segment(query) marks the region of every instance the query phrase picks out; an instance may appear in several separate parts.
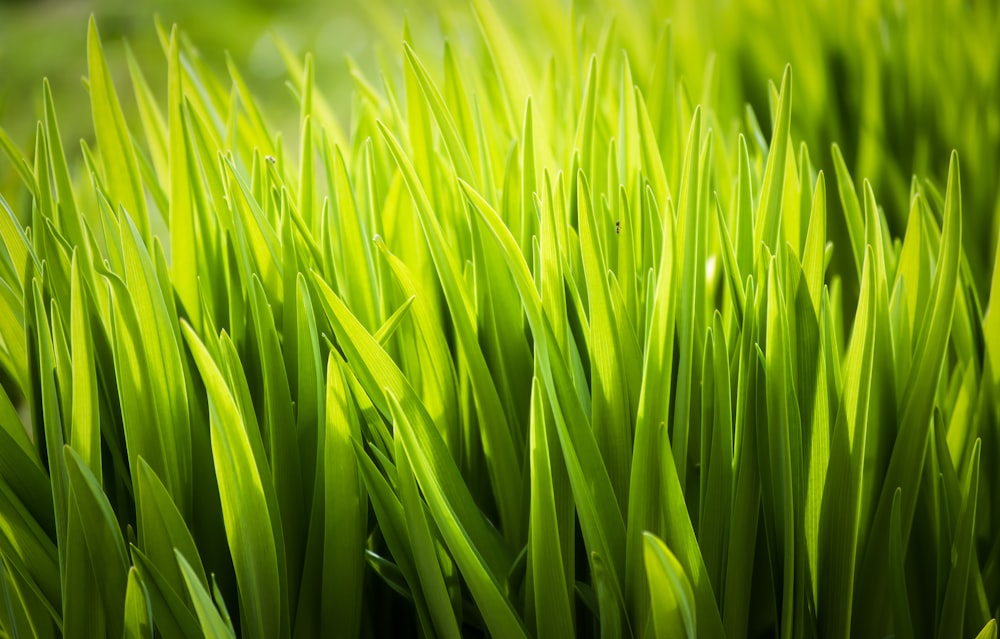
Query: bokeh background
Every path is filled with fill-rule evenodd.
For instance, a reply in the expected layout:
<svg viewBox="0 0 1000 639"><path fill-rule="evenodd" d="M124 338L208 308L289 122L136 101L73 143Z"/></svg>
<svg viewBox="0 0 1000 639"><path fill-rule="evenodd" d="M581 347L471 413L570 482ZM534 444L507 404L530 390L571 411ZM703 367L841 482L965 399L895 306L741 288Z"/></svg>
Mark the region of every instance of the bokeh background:
<svg viewBox="0 0 1000 639"><path fill-rule="evenodd" d="M855 177L870 179L895 236L903 234L912 174L943 185L951 148L960 151L968 259L982 299L987 294L1000 217L1000 1L987 0L707 0L700 2L674 1L651 2L631 17L649 17L648 25L626 25L656 31L666 19L673 22L678 68L691 96L711 98L721 121L742 118L748 103L769 132L767 80L777 79L788 61L794 68L793 137L808 143L815 167L831 169L829 144L838 142ZM86 86L86 18L95 14L126 110L136 116L129 89L128 54L137 59L152 87L163 94L165 66L153 16L167 26L177 23L212 65L224 74L227 51L269 109L272 124L295 138L297 106L286 83L285 67L274 40L277 35L296 53L314 52L317 83L349 123L351 82L345 59L350 56L370 77L378 78L379 60L400 66L404 19L409 21L425 59L440 54L440 36L477 38L478 32L464 0L403 1L289 0L280 3L261 0L0 0L0 127L24 151L32 148L43 77L51 79L64 138L69 142L92 135ZM554 47L573 46L553 33L571 37L577 30L551 25L555 16L600 30L619 0L497 0L498 10L515 29L533 29L540 34L528 53L541 64ZM16 199L17 181L6 157L0 156L0 194ZM651 66L644 43L623 43L636 67Z"/></svg>

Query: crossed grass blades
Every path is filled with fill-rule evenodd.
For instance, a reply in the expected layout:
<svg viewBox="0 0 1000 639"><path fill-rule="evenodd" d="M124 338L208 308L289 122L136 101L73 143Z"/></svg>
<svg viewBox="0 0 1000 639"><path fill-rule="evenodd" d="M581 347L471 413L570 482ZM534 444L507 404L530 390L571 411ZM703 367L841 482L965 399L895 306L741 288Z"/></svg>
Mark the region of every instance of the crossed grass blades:
<svg viewBox="0 0 1000 639"><path fill-rule="evenodd" d="M703 637L995 637L1000 585L1000 476L1000 270L973 272L962 246L963 213L958 155L952 155L946 185L913 178L905 231L894 238L869 182L856 183L835 146L832 176L814 170L809 149L791 138L792 72L770 87L770 113L721 122L710 99L697 105L676 71L670 26L650 37L633 15L598 32L590 21L542 66L530 57L531 39L572 21L543 3L551 24L534 34L511 30L486 0L472 2L475 37L446 42L440 64L424 64L407 28L401 53L374 79L349 66L355 87L350 123L338 118L314 82L313 61L284 51L301 116L297 142L289 144L270 126L235 65L219 79L178 31L159 30L168 69L165 100L130 66L137 125L127 123L92 20L86 53L96 145L83 143L79 162L69 163L47 83L33 153L22 153L4 133L2 147L28 194L23 209L0 199L0 371L0 632L3 636L268 637L425 635ZM848 231L843 243L828 242L828 205ZM636 67L620 47L639 40L653 55ZM975 278L990 282L988 302L979 300Z"/></svg>

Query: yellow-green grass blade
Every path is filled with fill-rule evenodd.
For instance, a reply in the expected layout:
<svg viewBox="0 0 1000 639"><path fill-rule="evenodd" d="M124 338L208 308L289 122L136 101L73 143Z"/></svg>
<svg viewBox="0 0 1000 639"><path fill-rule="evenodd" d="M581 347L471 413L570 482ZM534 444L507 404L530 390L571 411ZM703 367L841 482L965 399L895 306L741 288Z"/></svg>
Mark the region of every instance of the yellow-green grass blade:
<svg viewBox="0 0 1000 639"><path fill-rule="evenodd" d="M747 280L745 292L747 307L741 329L739 345L739 371L736 396L733 465L734 488L731 500L731 530L749 531L747 535L730 535L729 539L723 597L723 623L728 636L744 636L748 628L759 512L760 486L758 471L757 428L758 376L761 366L756 357L757 322L764 305L764 287L755 288L752 277Z"/></svg>
<svg viewBox="0 0 1000 639"><path fill-rule="evenodd" d="M710 581L714 592L723 593L723 570L725 563L726 540L730 533L729 524L730 510L719 506L731 500L733 477L733 414L731 399L729 357L721 314L716 311L706 344L703 371L703 429L701 448L702 469L698 539Z"/></svg>
<svg viewBox="0 0 1000 639"><path fill-rule="evenodd" d="M478 549L474 546L452 507L444 497L440 478L436 476L424 452L413 428L409 425L406 413L392 394L387 393L391 413L404 448L414 467L414 473L419 481L432 516L459 569L464 577L489 631L496 636L514 637L527 636L519 619Z"/></svg>
<svg viewBox="0 0 1000 639"><path fill-rule="evenodd" d="M996 619L991 619L982 629L977 635L975 639L996 639L998 632L998 625Z"/></svg>
<svg viewBox="0 0 1000 639"><path fill-rule="evenodd" d="M649 533L644 533L644 555L652 604L652 614L655 636L659 639L682 636L692 639L698 636L694 596L691 585L680 563L663 541Z"/></svg>
<svg viewBox="0 0 1000 639"><path fill-rule="evenodd" d="M0 194L0 206L3 210L0 214L0 237L3 241L2 245L3 251L0 255L5 271L10 271L7 275L13 277L13 281L24 282L29 264L36 271L40 270L41 266L33 251L29 240L17 217L6 200Z"/></svg>
<svg viewBox="0 0 1000 639"><path fill-rule="evenodd" d="M129 74L131 78L140 120L147 144L150 163L154 170L159 182L168 176L167 149L167 123L151 89L141 66L131 46L126 41L125 50Z"/></svg>
<svg viewBox="0 0 1000 639"><path fill-rule="evenodd" d="M102 47L95 19L91 17L88 28L88 59L89 81L94 128L101 153L105 179L109 194L116 203L120 203L135 220L140 237L148 244L151 240L150 223L145 194L133 145Z"/></svg>
<svg viewBox="0 0 1000 639"><path fill-rule="evenodd" d="M165 580L159 570L133 545L131 551L132 562L147 589L155 628L166 639L180 639L198 635L199 625L194 613L183 599L181 594L174 590Z"/></svg>
<svg viewBox="0 0 1000 639"><path fill-rule="evenodd" d="M401 428L395 429L395 459L397 463L397 488L402 506L408 533L413 549L413 557L421 589L426 597L429 613L439 636L455 638L460 636L459 622L446 586L444 569L439 560L450 562L450 558L439 557L438 542L429 523L425 505L419 495L417 485L403 441Z"/></svg>
<svg viewBox="0 0 1000 639"><path fill-rule="evenodd" d="M141 456L138 461L136 481L136 502L139 546L152 564L158 567L165 584L178 594L186 592L185 582L175 559L175 552L183 555L202 584L207 587L206 575L195 540L166 488Z"/></svg>
<svg viewBox="0 0 1000 639"><path fill-rule="evenodd" d="M506 538L516 547L523 538L523 510L519 508L515 494L520 488L521 466L515 453L512 436L510 417L505 414L476 335L475 320L471 303L458 275L453 252L449 250L440 225L414 168L393 135L382 125L380 129L394 159L398 165L415 204L421 227L431 251L435 268L444 291L451 317L455 325L457 339L466 362L470 368L469 373L477 409L482 422L487 425L483 430L483 444L494 494L501 516L501 527Z"/></svg>
<svg viewBox="0 0 1000 639"><path fill-rule="evenodd" d="M682 182L678 199L676 233L677 237L684 238L684 248L680 252L677 322L679 360L676 384L676 407L670 433L671 447L675 466L682 492L686 492L688 473L692 424L697 433L699 428L697 412L694 408L697 404L697 381L700 377L700 359L703 347L705 288L704 266L706 250L706 230L702 223L701 181L702 155L709 147L702 144L701 110L697 107L693 114L687 141L681 178Z"/></svg>
<svg viewBox="0 0 1000 639"><path fill-rule="evenodd" d="M361 437L357 411L337 359L331 356L328 360L326 378L326 408L323 461L323 493L325 502L322 585L321 632L328 635L342 633L346 636L356 636L360 633L363 589L365 575L363 553L367 514L367 496L360 478L354 447Z"/></svg>
<svg viewBox="0 0 1000 639"><path fill-rule="evenodd" d="M821 508L819 537L818 580L818 600L825 605L819 612L819 626L836 638L850 636L852 615L856 614L852 602L856 596L855 592L862 490L865 477L863 469L869 425L869 401L872 384L874 347L878 330L875 297L875 267L871 249L867 249L863 272L863 285L845 368L845 389L833 431L827 481Z"/></svg>
<svg viewBox="0 0 1000 639"><path fill-rule="evenodd" d="M204 637L212 639L222 639L235 636L233 629L227 625L202 582L183 555L177 553L177 563L178 563L198 618Z"/></svg>
<svg viewBox="0 0 1000 639"><path fill-rule="evenodd" d="M661 261L656 277L644 354L642 383L636 421L630 482L631 486L627 511L626 594L630 612L640 629L645 620L648 600L642 586L645 566L642 552L643 544L642 532L648 530L658 531L663 513L658 482L646 480L658 467L660 456L671 454L662 447L663 433L670 417L670 403L662 401L662 389L671 387L676 297L673 291L675 273L673 255L675 248L673 214L668 211L663 230L662 241L664 253L670 257Z"/></svg>
<svg viewBox="0 0 1000 639"><path fill-rule="evenodd" d="M64 447L64 454L70 492L69 504L73 512L70 517L77 517L86 543L86 557L76 556L75 561L88 561L98 577L95 582L108 635L118 636L123 632L124 620L121 612L124 607L128 575L128 564L125 546L117 520L111 506L99 483L76 452L71 447ZM67 601L79 593L64 592Z"/></svg>
<svg viewBox="0 0 1000 639"><path fill-rule="evenodd" d="M6 393L0 393L0 478L12 493L28 510L31 516L46 532L50 538L54 536L55 529L51 487L49 478L39 457L39 451L29 437L25 426Z"/></svg>
<svg viewBox="0 0 1000 639"><path fill-rule="evenodd" d="M771 145L768 151L754 234L755 245L763 243L773 251L777 250L780 245L779 233L782 227L782 197L786 171L791 113L792 83L791 66L786 66L783 73Z"/></svg>
<svg viewBox="0 0 1000 639"><path fill-rule="evenodd" d="M834 144L831 150L834 167L836 175L839 195L849 236L850 246L859 278L861 275L864 256L864 221L860 202L851 176L838 145Z"/></svg>
<svg viewBox="0 0 1000 639"><path fill-rule="evenodd" d="M894 628L897 637L901 639L912 639L915 635L907 590L907 581L903 557L900 506L900 497L901 489L897 489L894 496L890 524L890 540L889 544L891 579Z"/></svg>
<svg viewBox="0 0 1000 639"><path fill-rule="evenodd" d="M124 281L110 277L115 310L115 367L120 379L118 387L131 469L137 469L137 456L142 455L163 478L182 513L189 512L191 497L191 435L186 378L182 361L175 313L171 312L149 254L130 218L125 215L119 228L118 243L123 255ZM153 365L170 383L153 383L149 376ZM159 425L155 430L147 428L150 423Z"/></svg>
<svg viewBox="0 0 1000 639"><path fill-rule="evenodd" d="M460 477L459 471L430 417L407 380L389 356L364 329L328 285L314 275L313 282L319 294L319 299L338 338L338 343L358 380L382 415L388 416L390 405L388 397L390 393L406 412L408 425L414 429L413 442L408 444L408 448L419 447L422 466L414 466L419 480L423 474L433 475L452 511L493 574L505 574L512 559L499 534L486 520Z"/></svg>
<svg viewBox="0 0 1000 639"><path fill-rule="evenodd" d="M299 447L299 433L291 417L295 414L282 354L281 345L273 314L259 281L255 277L251 280L250 293L252 314L263 387L263 419L261 423L275 494L279 508L285 555L283 563L287 572L289 604L295 609L301 575L306 524L302 467L303 462Z"/></svg>
<svg viewBox="0 0 1000 639"><path fill-rule="evenodd" d="M936 636L940 639L952 636L962 636L966 613L971 560L974 554L976 517L979 490L981 445L978 439L973 448L971 462L967 464L962 490L964 498L954 534L954 539L951 551L951 570L949 574L939 617Z"/></svg>
<svg viewBox="0 0 1000 639"><path fill-rule="evenodd" d="M502 103L498 107L503 110L509 130L514 131L516 127L516 113L530 94L526 72L518 47L492 3L487 0L473 0L472 4L476 22L485 41L488 53L497 77L497 85Z"/></svg>
<svg viewBox="0 0 1000 639"><path fill-rule="evenodd" d="M43 102L44 124L51 173L55 187L54 191L57 207L57 220L59 229L67 239L75 245L85 245L78 205L58 123L50 85L47 79L43 79Z"/></svg>
<svg viewBox="0 0 1000 639"><path fill-rule="evenodd" d="M449 352L445 336L439 328L440 324L432 312L427 295L419 292L409 270L401 260L390 252L382 240L378 237L376 245L389 268L402 295L414 300L412 304L412 324L404 322L400 329L399 348L403 370L421 370L421 374L414 379L417 391L433 422L441 427L446 443L451 450L459 450L461 436L458 421L458 399L455 392L458 386L454 364Z"/></svg>
<svg viewBox="0 0 1000 639"><path fill-rule="evenodd" d="M268 504L264 486L271 478L261 476L247 437L244 424L230 390L217 365L191 327L185 323L181 327L209 395L213 459L218 480L226 532L234 564L241 598L245 631L262 636L282 637L290 634L286 588L283 582L284 573Z"/></svg>
<svg viewBox="0 0 1000 639"><path fill-rule="evenodd" d="M168 51L168 98L167 102L168 136L167 146L169 186L169 219L172 274L177 293L185 309L195 326L200 325L200 306L198 302L198 284L199 262L204 259L204 250L195 231L196 227L191 174L188 163L191 156L188 146L188 137L185 133L184 108L185 100L179 38L176 27L171 32Z"/></svg>
<svg viewBox="0 0 1000 639"><path fill-rule="evenodd" d="M531 530L528 555L533 581L534 601L527 605L533 606L536 634L540 637L573 637L573 610L571 596L571 583L567 583L564 557L571 548L564 548L561 543L562 533L557 509L550 441L555 441L549 433L548 408L540 382L535 378L532 385L532 406L529 444L530 448L531 495L529 525Z"/></svg>
<svg viewBox="0 0 1000 639"><path fill-rule="evenodd" d="M826 189L824 172L820 171L817 176L815 190L812 196L812 201L802 258L802 270L804 274L807 288L816 314L819 314L825 270L825 255L827 231L827 220Z"/></svg>
<svg viewBox="0 0 1000 639"><path fill-rule="evenodd" d="M421 629L427 633L434 633L434 628L428 605L422 589L418 587L419 578L415 564L409 534L408 536L401 503L389 482L396 480L384 477L363 449L360 442L354 441L357 461L377 521L380 525L386 546L389 550L395 563L393 577L397 579L401 576L405 584L394 583L388 575L388 569L383 567L388 562L380 557L376 562L373 558L378 556L369 551L367 556L376 573L385 579L386 583L402 594L412 599Z"/></svg>
<svg viewBox="0 0 1000 639"><path fill-rule="evenodd" d="M91 309L86 298L87 292L78 258L78 253L74 249L72 265L70 311L72 366L71 395L72 399L70 443L84 461L100 485L102 478L100 412L98 401L99 384L94 363L94 346L91 336Z"/></svg>
<svg viewBox="0 0 1000 639"><path fill-rule="evenodd" d="M457 175L466 181L477 182L470 155L443 97L431 78L429 73L420 60L409 43L404 42L404 56L406 63L413 73L420 91L430 112L438 126L441 136Z"/></svg>
<svg viewBox="0 0 1000 639"><path fill-rule="evenodd" d="M87 544L82 518L76 505L71 498L69 511L67 515L67 534L63 542L61 550L65 558L62 574L62 591L63 601L62 612L63 634L71 639L84 638L90 632L108 634L108 621L105 607L102 601L102 591L96 576L97 572Z"/></svg>
<svg viewBox="0 0 1000 639"><path fill-rule="evenodd" d="M543 313L542 304L529 271L513 237L494 210L471 186L461 183L466 197L489 228L502 250L505 262L515 281L534 336L542 378L552 402L554 420L578 510L585 543L592 557L597 556L607 562L609 585L615 589L614 600L617 607L623 599L622 581L624 577L625 541L625 528L620 508L615 497L610 479L592 431L588 426L584 406L574 387L564 360L550 351L548 345L556 342L551 326Z"/></svg>
<svg viewBox="0 0 1000 639"><path fill-rule="evenodd" d="M32 314L26 318L25 326L29 347L34 353L33 364L35 368L32 377L32 419L36 441L44 437L44 458L48 465L55 516L55 540L59 555L60 572L64 571L66 558L61 544L67 539L67 520L70 504L68 476L62 450L65 442L64 425L59 405L54 376L53 349L48 317L45 311L41 286L38 279L32 278L28 303ZM39 331L35 335L31 333L32 328Z"/></svg>
<svg viewBox="0 0 1000 639"><path fill-rule="evenodd" d="M48 533L41 528L24 503L13 494L6 481L0 481L0 554L4 560L5 568L23 580L23 585L18 590L27 590L22 596L36 596L43 607L41 611L50 622L61 624L64 605L61 594L60 552ZM43 621L32 616L36 623Z"/></svg>
<svg viewBox="0 0 1000 639"><path fill-rule="evenodd" d="M633 419L619 329L614 322L604 249L601 243L597 217L592 201L592 195L582 171L578 178L579 189L578 196L580 223L580 245L583 258L589 307L590 328L588 347L591 369L592 428L610 477L620 508L628 504L628 495L632 424Z"/></svg>
<svg viewBox="0 0 1000 639"><path fill-rule="evenodd" d="M124 629L123 636L127 639L153 639L153 621L150 601L144 584L137 568L133 567L129 568L125 600Z"/></svg>
<svg viewBox="0 0 1000 639"><path fill-rule="evenodd" d="M929 309L918 329L911 372L900 398L900 425L871 525L868 544L863 552L858 581L861 586L855 600L859 605L858 620L873 622L878 618L873 612L883 606L885 591L881 586L885 578L884 563L888 557L886 549L892 498L896 487L902 487L901 508L901 526L904 551L908 545L917 499L917 487L927 448L927 430L933 411L935 392L943 366L955 307L955 282L958 276L961 250L962 211L957 153L951 159L941 244L929 299Z"/></svg>

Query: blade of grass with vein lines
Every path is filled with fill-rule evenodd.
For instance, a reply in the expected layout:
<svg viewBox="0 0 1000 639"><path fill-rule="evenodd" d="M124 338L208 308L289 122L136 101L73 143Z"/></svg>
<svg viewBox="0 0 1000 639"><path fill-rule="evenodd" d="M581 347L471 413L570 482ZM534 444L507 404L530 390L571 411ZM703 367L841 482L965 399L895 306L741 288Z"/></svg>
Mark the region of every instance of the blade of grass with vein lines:
<svg viewBox="0 0 1000 639"><path fill-rule="evenodd" d="M573 635L572 602L564 568L564 553L570 550L561 544L550 445L547 404L539 382L536 377L533 382L530 442L531 501L530 524L532 532L530 540L529 555L535 600L533 606L537 636L568 637Z"/></svg>
<svg viewBox="0 0 1000 639"><path fill-rule="evenodd" d="M189 325L183 323L184 335L210 395L212 447L217 476L219 480L227 535L233 557L242 600L247 602L243 622L247 631L257 634L279 637L289 635L288 609L267 604L277 592L280 599L288 596L282 583L284 575L273 530L264 485L271 480L260 476L236 405L216 364Z"/></svg>
<svg viewBox="0 0 1000 639"><path fill-rule="evenodd" d="M322 600L329 603L321 608L321 632L326 633L344 632L350 635L357 635L361 621L362 587L364 572L362 549L366 521L365 494L361 488L361 479L356 461L353 442L360 440L360 426L357 413L336 359L330 357L327 365L326 412L323 459L324 498L329 506L325 512L323 566L321 592Z"/></svg>

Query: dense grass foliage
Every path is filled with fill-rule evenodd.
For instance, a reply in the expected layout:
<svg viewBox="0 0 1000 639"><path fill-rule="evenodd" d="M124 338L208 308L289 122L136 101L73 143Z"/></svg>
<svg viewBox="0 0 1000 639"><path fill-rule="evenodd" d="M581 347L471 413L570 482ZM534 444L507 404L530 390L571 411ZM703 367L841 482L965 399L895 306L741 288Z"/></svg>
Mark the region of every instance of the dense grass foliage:
<svg viewBox="0 0 1000 639"><path fill-rule="evenodd" d="M160 29L166 87L152 87L136 63L128 89L111 76L95 21L88 30L87 81L95 137L75 160L60 132L52 91L45 83L33 150L25 152L5 133L0 146L21 180L19 193L0 195L0 636L154 637L464 636L801 637L995 637L1000 585L1000 267L992 239L995 156L955 113L925 139L947 167L946 178L890 178L893 220L869 181L852 177L847 157L869 152L881 172L909 170L879 136L813 148L794 134L793 120L816 141L827 104L806 98L807 117L791 117L798 83L832 92L832 77L810 59L760 88L765 101L718 87L739 47L722 48L695 97L676 60L699 52L688 32L629 8L618 16L535 1L533 27L500 16L489 0L475 0L446 40L430 44L414 22L376 76L350 64L351 112L345 118L315 80L315 61L283 49L300 114L297 132L275 129L234 63L222 79L177 30ZM913 65L913 57L879 59L861 46L851 64ZM936 147L952 137L975 150L971 163ZM983 53L973 37L945 65ZM875 108L860 126L898 127ZM970 23L973 9L949 6L946 14ZM988 124L1000 107L976 101Z"/></svg>

